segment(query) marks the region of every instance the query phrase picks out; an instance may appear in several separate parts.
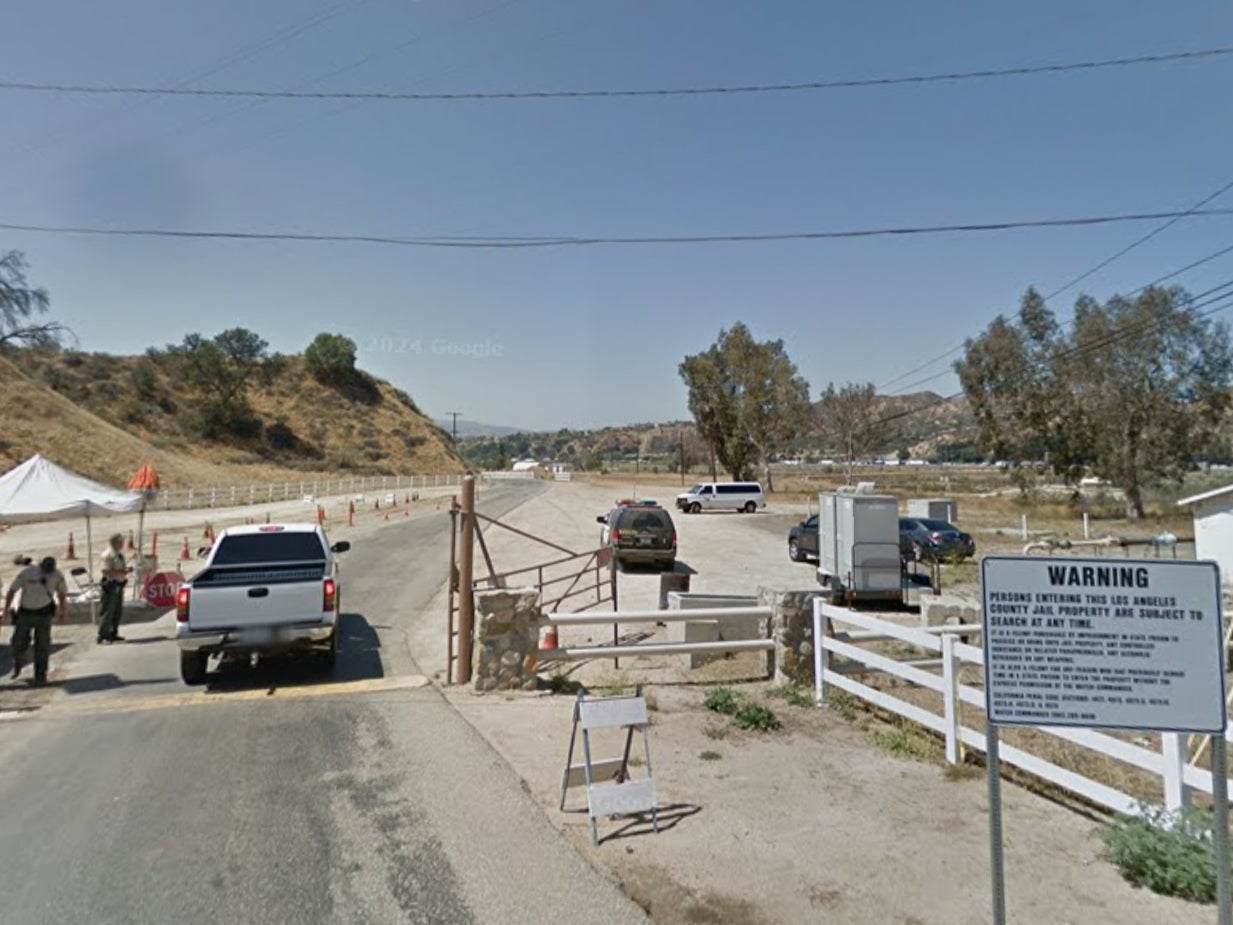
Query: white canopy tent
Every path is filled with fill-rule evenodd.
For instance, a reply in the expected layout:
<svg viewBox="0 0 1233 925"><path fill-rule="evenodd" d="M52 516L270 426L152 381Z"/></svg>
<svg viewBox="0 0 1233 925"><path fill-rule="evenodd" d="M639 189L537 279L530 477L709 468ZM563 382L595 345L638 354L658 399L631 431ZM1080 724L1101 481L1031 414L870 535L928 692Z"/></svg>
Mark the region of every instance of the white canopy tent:
<svg viewBox="0 0 1233 925"><path fill-rule="evenodd" d="M37 454L0 477L0 517L38 516L60 518L85 516L86 522L89 577L93 581L93 551L90 519L92 515L138 511L144 506L143 492L115 488L98 483L58 465Z"/></svg>

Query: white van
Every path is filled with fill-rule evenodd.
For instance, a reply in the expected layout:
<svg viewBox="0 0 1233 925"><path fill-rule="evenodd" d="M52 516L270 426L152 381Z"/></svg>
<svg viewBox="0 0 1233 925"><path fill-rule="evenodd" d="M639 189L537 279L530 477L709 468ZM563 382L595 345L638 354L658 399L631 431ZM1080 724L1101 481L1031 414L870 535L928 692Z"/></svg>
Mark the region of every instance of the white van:
<svg viewBox="0 0 1233 925"><path fill-rule="evenodd" d="M765 500L761 484L754 482L718 482L714 483L699 483L676 497L676 506L681 510L688 513L698 513L705 510L732 510L750 513L765 507Z"/></svg>

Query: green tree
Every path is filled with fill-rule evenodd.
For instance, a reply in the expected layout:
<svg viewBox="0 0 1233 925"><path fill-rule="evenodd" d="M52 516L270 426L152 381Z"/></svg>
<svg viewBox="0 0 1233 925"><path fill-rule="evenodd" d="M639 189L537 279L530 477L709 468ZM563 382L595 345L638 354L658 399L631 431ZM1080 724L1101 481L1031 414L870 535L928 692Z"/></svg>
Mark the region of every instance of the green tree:
<svg viewBox="0 0 1233 925"><path fill-rule="evenodd" d="M498 470L504 470L508 468L510 464L506 447L504 440L499 440L497 444L497 451L494 469Z"/></svg>
<svg viewBox="0 0 1233 925"><path fill-rule="evenodd" d="M882 405L873 383L849 383L837 388L833 382L828 384L815 408L815 423L824 445L829 453L845 460L847 482L851 483L856 460L867 458L893 444L897 436L895 422L883 413Z"/></svg>
<svg viewBox="0 0 1233 925"><path fill-rule="evenodd" d="M1184 290L1151 287L1133 298L1115 296L1102 305L1086 295L1076 301L1073 328L1065 334L1038 294L1029 289L1014 322L998 317L981 336L969 341L956 369L978 422L982 447L1005 459L1046 459L1054 471L1072 482L1087 469L1124 490L1128 517L1144 516L1144 489L1158 482L1179 480L1216 438L1218 427L1230 406L1233 354L1227 329L1199 315Z"/></svg>
<svg viewBox="0 0 1233 925"><path fill-rule="evenodd" d="M181 344L169 346L167 353L177 365L183 382L201 396L196 418L196 428L206 436L244 435L254 426L252 413L247 402L247 389L251 382L261 371L268 352L268 343L255 333L244 328L232 328L208 339L197 333L187 335Z"/></svg>
<svg viewBox="0 0 1233 925"><path fill-rule="evenodd" d="M763 465L767 490L773 490L769 461L779 448L805 431L809 416L808 384L800 375L787 354L782 340L757 342L745 324L739 322L729 330L721 330L717 342L704 352L685 357L678 370L689 391L688 402L699 434L721 464L736 480L751 479L755 463Z"/></svg>
<svg viewBox="0 0 1233 925"><path fill-rule="evenodd" d="M304 355L310 373L320 382L333 385L345 384L353 380L357 372L356 367L357 345L353 340L341 334L319 333L305 350Z"/></svg>
<svg viewBox="0 0 1233 925"><path fill-rule="evenodd" d="M28 266L24 254L18 251L12 250L0 254L0 345L16 344L30 346L56 347L68 329L58 322L39 320L50 310L50 297L44 288L29 288L26 273Z"/></svg>

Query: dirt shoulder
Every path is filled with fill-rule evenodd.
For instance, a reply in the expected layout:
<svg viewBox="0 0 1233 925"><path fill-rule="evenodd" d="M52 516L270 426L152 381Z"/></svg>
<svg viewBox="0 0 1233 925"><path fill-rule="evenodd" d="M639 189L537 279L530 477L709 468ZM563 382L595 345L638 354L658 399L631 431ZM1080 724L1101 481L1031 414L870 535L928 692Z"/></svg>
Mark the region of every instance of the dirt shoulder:
<svg viewBox="0 0 1233 925"><path fill-rule="evenodd" d="M554 825L597 865L611 873L661 925L714 922L730 925L831 921L867 925L948 925L988 921L988 816L982 775L949 772L926 752L917 761L889 751L884 727L859 713L841 715L768 697L766 683L739 684L743 698L770 707L784 723L777 733L744 732L702 706L705 686L683 683L682 671L663 668L663 660L641 660L613 669L611 662L587 664L569 676L599 693L642 681L653 707L650 739L663 827L659 835L626 819L601 821L601 846L591 847L583 791L571 789L565 813L558 808L560 782L569 743L571 697L551 694L476 694L465 688L446 689L452 703L516 770ZM1196 923L1210 921L1212 910L1132 889L1102 857L1096 821L1009 784L1004 791L1009 908L1012 920L1037 923ZM789 522L806 509L775 511L766 514L677 516L682 561L692 568L692 590L723 594L752 594L759 584L788 588L814 587L813 568L788 561L785 535L762 524L777 516ZM587 548L599 539L594 518L617 498L611 487L575 482L555 485L506 516L505 522L572 548ZM444 592L410 639L417 660L429 667L444 663ZM547 551L492 526L487 537L498 570L543 560ZM623 610L657 605L658 574L621 573L617 590ZM619 754L619 742L596 740L597 758Z"/></svg>

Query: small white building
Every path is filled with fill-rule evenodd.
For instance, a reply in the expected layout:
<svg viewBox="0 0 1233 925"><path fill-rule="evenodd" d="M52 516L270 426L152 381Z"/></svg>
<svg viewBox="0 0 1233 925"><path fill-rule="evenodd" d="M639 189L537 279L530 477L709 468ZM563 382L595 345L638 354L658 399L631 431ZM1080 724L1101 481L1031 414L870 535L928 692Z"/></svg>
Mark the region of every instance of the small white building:
<svg viewBox="0 0 1233 925"><path fill-rule="evenodd" d="M1180 500L1177 505L1191 509L1194 523L1195 549L1197 559L1214 561L1219 565L1222 585L1233 586L1233 484L1219 488Z"/></svg>
<svg viewBox="0 0 1233 925"><path fill-rule="evenodd" d="M539 465L538 461L532 459L516 460L512 465L511 470L515 472L519 472L528 471L536 469Z"/></svg>

